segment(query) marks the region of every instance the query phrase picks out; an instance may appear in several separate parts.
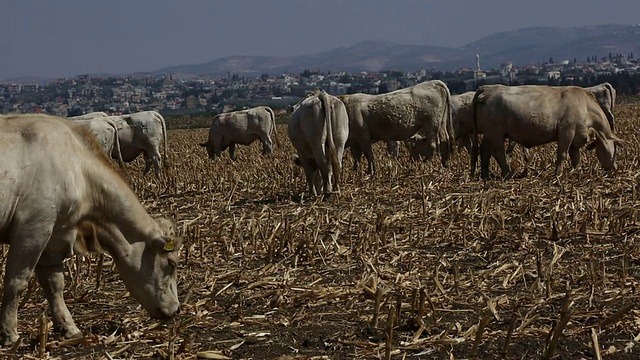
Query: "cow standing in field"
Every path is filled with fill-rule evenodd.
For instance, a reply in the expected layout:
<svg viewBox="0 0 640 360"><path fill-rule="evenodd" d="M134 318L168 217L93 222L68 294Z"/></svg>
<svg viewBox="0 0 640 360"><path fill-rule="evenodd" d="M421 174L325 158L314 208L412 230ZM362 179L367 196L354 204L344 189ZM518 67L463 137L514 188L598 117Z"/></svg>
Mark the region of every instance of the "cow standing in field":
<svg viewBox="0 0 640 360"><path fill-rule="evenodd" d="M451 107L453 127L458 146L463 147L470 153L472 145L473 125L473 119L472 100L476 91L471 91L461 94L451 95ZM425 137L419 132L404 142L405 145L410 155L411 159L415 160L424 159L428 159L430 155Z"/></svg>
<svg viewBox="0 0 640 360"><path fill-rule="evenodd" d="M146 175L153 166L155 175L159 176L162 166L166 169L168 166L167 149L167 134L165 121L161 114L156 111L143 111L130 114L94 119L99 121L109 119L113 120L118 126L122 157L125 162L130 162L134 160L141 154L143 154L145 165L142 173ZM161 156L160 149L162 145L163 152Z"/></svg>
<svg viewBox="0 0 640 360"><path fill-rule="evenodd" d="M339 97L345 104L349 118L349 138L347 145L351 150L354 157L356 167L363 152L367 159L368 165L367 173L373 174L375 168L371 143L379 140L390 141L406 140L419 131L428 139L428 150L432 155L439 147L443 166L447 166L451 152L454 135L451 112L451 99L449 90L444 82L437 80L432 80L384 94L375 95L361 94L343 95Z"/></svg>
<svg viewBox="0 0 640 360"><path fill-rule="evenodd" d="M180 240L175 238L168 219L157 220L149 216L130 187L99 148L94 138L86 128L64 119L43 115L20 115L0 117L0 227L0 242L9 245L4 275L4 284L0 314L0 341L5 345L18 341L17 314L20 296L27 287L34 271L48 301L54 326L68 338L81 335L64 301L63 259L73 254L77 239L95 232L97 242L110 253L128 290L153 318L168 318L177 313L179 306L176 285L176 270ZM86 231L88 225L96 231Z"/></svg>
<svg viewBox="0 0 640 360"><path fill-rule="evenodd" d="M121 155L124 162L130 162L134 160L142 153L144 157L145 167L142 173L146 175L153 166L155 175L159 176L162 163L166 169L168 166L167 149L167 135L165 119L156 111L143 111L131 114L111 116L106 117L100 116L91 117L91 121L111 121L116 124L118 131ZM111 158L118 159L117 154L111 152ZM160 154L160 147L163 146L163 155ZM82 116L87 117L89 114Z"/></svg>
<svg viewBox="0 0 640 360"><path fill-rule="evenodd" d="M595 133L594 145L597 156L605 170L614 170L617 148L626 144L614 135L607 117L592 93L585 89L572 86L558 87L530 85L522 86L485 85L477 90L473 100L474 126L474 138L471 159L471 174L474 175L478 153L478 133L484 134L481 158L481 176L486 179L489 175L489 160L493 154L501 168L503 178L511 173L505 157L504 140L508 138L528 148L556 141L558 142L557 157L555 167L555 174L560 176L567 151L574 169L580 162L580 149L587 141L590 129Z"/></svg>
<svg viewBox="0 0 640 360"><path fill-rule="evenodd" d="M276 127L275 122L275 116L273 110L266 106L260 106L249 109L219 114L212 119L207 142L199 144L200 146L205 147L210 159L214 159L220 156L221 152L228 148L231 160L235 160L235 144L249 145L256 140L260 140L263 146L262 154L267 155L271 153L273 149L273 143L271 138L271 134L275 134Z"/></svg>
<svg viewBox="0 0 640 360"><path fill-rule="evenodd" d="M297 153L299 162L304 170L310 196L316 196L320 190L320 179L322 183L323 194L328 195L335 191L339 191L340 178L344 148L349 135L349 119L344 104L337 98L328 94L324 91L317 91L309 95L296 105L288 123L288 135Z"/></svg>

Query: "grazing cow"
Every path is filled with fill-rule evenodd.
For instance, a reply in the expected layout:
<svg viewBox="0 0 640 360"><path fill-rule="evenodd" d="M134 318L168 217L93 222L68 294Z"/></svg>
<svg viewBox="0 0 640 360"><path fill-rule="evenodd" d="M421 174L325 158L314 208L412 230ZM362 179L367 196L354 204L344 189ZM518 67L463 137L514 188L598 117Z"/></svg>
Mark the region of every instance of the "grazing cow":
<svg viewBox="0 0 640 360"><path fill-rule="evenodd" d="M419 131L427 138L429 151L433 154L439 146L443 166L447 166L451 151L454 134L451 112L451 99L449 90L444 82L437 80L432 80L384 94L375 95L361 94L343 95L339 97L345 104L349 117L349 138L347 145L351 150L355 160L354 167L356 168L363 151L367 159L368 165L367 173L373 174L375 166L374 164L371 143L380 140L391 141L406 140Z"/></svg>
<svg viewBox="0 0 640 360"><path fill-rule="evenodd" d="M162 163L166 169L168 167L167 150L167 134L165 121L161 114L155 111L143 111L131 114L112 116L104 118L94 118L93 121L106 121L110 120L116 123L119 135L122 157L125 162L130 162L134 160L142 153L144 157L145 165L143 172L146 175L153 166L156 177L159 175ZM163 146L163 155L160 154L161 143Z"/></svg>
<svg viewBox="0 0 640 360"><path fill-rule="evenodd" d="M9 245L4 275L4 284L0 314L0 338L3 345L18 341L17 314L20 296L27 287L34 268L38 280L49 303L55 328L69 338L81 335L64 302L63 259L71 255L77 238L88 233L87 224L95 229L97 241L110 253L126 286L133 296L153 318L167 318L177 314L180 305L176 287L176 270L180 240L175 238L168 219L156 220L147 213L130 187L99 148L92 134L84 127L60 118L44 115L19 115L0 117L0 224L0 242Z"/></svg>
<svg viewBox="0 0 640 360"><path fill-rule="evenodd" d="M272 152L273 146L271 134L275 132L275 116L273 110L266 106L259 106L253 108L216 115L212 120L209 131L208 141L199 145L205 147L210 159L214 159L220 156L221 152L229 148L229 155L232 160L236 160L235 151L235 144L248 145L259 139L263 145L263 155L267 155Z"/></svg>
<svg viewBox="0 0 640 360"><path fill-rule="evenodd" d="M340 176L344 149L349 133L349 119L344 104L337 98L321 90L310 94L295 106L288 123L288 135L297 152L299 162L304 170L310 196L316 196L320 190L320 180L318 171L321 177L324 195L328 195L334 191L339 191Z"/></svg>
<svg viewBox="0 0 640 360"><path fill-rule="evenodd" d="M91 119L77 119L74 117L69 119L76 123L87 127L91 133L95 136L98 143L107 156L113 156L122 167L124 161L123 160L120 145L118 127L115 122L110 119L102 119L102 121L94 121Z"/></svg>
<svg viewBox="0 0 640 360"><path fill-rule="evenodd" d="M607 118L593 94L586 89L574 86L558 87L530 85L522 86L484 85L477 90L473 100L474 126L474 138L471 159L471 174L474 175L478 152L477 133L484 133L481 158L481 176L486 179L489 174L489 161L492 153L501 167L503 178L511 173L505 158L504 143L506 137L528 148L556 141L558 144L555 174L560 176L567 151L574 168L580 163L580 149L587 142L590 129L594 130L596 154L605 170L615 169L616 150L618 146L624 146L625 142L614 135Z"/></svg>
<svg viewBox="0 0 640 360"><path fill-rule="evenodd" d="M453 127L457 142L459 146L464 147L470 154L472 145L471 143L473 132L473 119L472 102L475 92L471 91L461 94L451 95L451 107ZM421 158L428 159L430 154L428 149L428 145L425 137L419 132L404 142L406 147L409 152L411 159L418 160Z"/></svg>

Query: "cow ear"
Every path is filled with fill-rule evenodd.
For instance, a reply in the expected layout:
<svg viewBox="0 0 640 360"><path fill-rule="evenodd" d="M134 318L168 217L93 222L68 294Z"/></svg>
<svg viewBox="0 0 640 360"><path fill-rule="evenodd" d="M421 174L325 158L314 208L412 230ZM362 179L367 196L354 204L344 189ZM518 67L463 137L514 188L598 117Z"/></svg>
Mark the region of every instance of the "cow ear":
<svg viewBox="0 0 640 360"><path fill-rule="evenodd" d="M182 237L170 237L162 235L163 236L157 236L150 241L150 246L156 251L160 253L173 253L173 252L177 253L179 249L182 245L183 241Z"/></svg>
<svg viewBox="0 0 640 360"><path fill-rule="evenodd" d="M622 148L620 149L625 149L628 147L628 143L624 140L618 138L614 138L613 140L616 146Z"/></svg>
<svg viewBox="0 0 640 360"><path fill-rule="evenodd" d="M156 236L149 241L149 244L155 251L160 252L166 252L173 251L175 247L175 245L174 241L170 238L166 236Z"/></svg>

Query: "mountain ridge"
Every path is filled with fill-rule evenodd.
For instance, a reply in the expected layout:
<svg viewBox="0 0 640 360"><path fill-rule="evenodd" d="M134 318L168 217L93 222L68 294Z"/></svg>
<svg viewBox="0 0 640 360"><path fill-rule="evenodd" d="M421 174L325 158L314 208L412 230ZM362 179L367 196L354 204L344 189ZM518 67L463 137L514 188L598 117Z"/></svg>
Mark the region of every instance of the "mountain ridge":
<svg viewBox="0 0 640 360"><path fill-rule="evenodd" d="M495 33L460 47L449 47L426 45L407 45L378 40L366 40L351 46L337 48L313 54L287 57L268 56L227 56L202 64L174 66L149 72L147 74L169 74L189 76L218 76L230 73L242 75L277 74L286 72L295 73L308 69L312 70L349 72L395 70L414 71L422 68L445 71L453 71L464 67L476 68L476 53L480 56L482 68L497 68L501 63L512 62L517 66L546 62L549 58L571 60L575 58L581 61L592 56L602 57L612 53L620 53L624 55L634 52L640 54L640 25L628 25L608 24L581 27L531 27L510 31Z"/></svg>
<svg viewBox="0 0 640 360"><path fill-rule="evenodd" d="M206 76L217 77L233 74L244 76L254 76L263 74L278 75L285 73L297 73L307 70L312 70L353 73L362 71L375 72L387 70L414 71L421 69L445 71L476 67L476 54L480 56L480 62L483 69L497 68L501 63L510 62L517 66L546 62L550 58L558 60L571 60L576 59L581 62L594 56L600 57L619 53L625 56L630 53L640 54L640 25L605 24L580 27L530 27L496 33L489 35L460 47L450 47L427 45L410 45L381 40L365 40L350 46L345 46L310 54L295 56L231 56L221 57L205 63L171 66L149 71L114 75L156 75L169 74L179 78ZM29 81L34 81L34 77L29 77Z"/></svg>

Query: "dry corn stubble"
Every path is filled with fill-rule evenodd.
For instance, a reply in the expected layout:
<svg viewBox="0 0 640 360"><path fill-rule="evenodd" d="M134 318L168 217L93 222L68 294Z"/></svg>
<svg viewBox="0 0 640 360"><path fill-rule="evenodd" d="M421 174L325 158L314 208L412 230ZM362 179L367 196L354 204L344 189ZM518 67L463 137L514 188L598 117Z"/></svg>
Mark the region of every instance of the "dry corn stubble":
<svg viewBox="0 0 640 360"><path fill-rule="evenodd" d="M171 172L158 180L140 175L141 160L128 165L127 178L150 212L174 216L186 241L179 272L179 290L183 305L181 314L167 325L150 320L125 290L108 255L101 265L99 254L67 260L67 302L85 338L63 342L41 319L47 303L37 288L21 308L19 326L23 345L14 350L19 357L135 358L156 357L183 359L209 356L215 358L264 358L291 357L367 358L421 356L537 358L554 354L564 358L591 356L614 357L640 353L632 340L640 335L640 312L629 304L637 303L640 256L639 182L640 146L634 121L640 117L640 105L619 105L615 112L620 137L630 144L619 156L618 170L612 174L603 173L593 152L582 151L582 167L554 178L555 144L532 149L528 178L486 182L468 178L469 155L462 151L453 158L449 169L441 168L439 158L426 162L410 162L403 147L399 159L388 158L381 143L374 146L378 172L373 178L352 170L352 157L345 155L341 193L325 201L306 198L304 178L291 162L292 147L286 139L286 126L277 127L281 143L270 157L262 157L260 144L237 148L237 162L230 161L227 153L213 162L197 144L207 137L207 129L169 131ZM518 150L509 160L517 170L525 170ZM570 317L562 317L566 291L570 289Z"/></svg>

